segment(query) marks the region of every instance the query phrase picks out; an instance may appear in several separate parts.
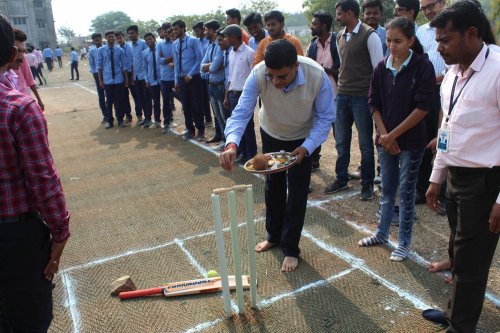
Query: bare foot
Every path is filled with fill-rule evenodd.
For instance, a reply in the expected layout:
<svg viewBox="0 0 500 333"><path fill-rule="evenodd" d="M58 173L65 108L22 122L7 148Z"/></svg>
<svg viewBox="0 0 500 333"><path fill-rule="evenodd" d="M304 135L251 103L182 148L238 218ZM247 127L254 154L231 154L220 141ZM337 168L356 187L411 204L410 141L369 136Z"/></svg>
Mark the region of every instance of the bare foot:
<svg viewBox="0 0 500 333"><path fill-rule="evenodd" d="M298 267L298 259L299 258L286 256L283 262L282 266L281 271L286 272L290 272L294 270Z"/></svg>
<svg viewBox="0 0 500 333"><path fill-rule="evenodd" d="M446 270L450 270L451 268L451 262L448 260L444 260L446 261L434 262L429 265L428 271L435 273L440 272Z"/></svg>
<svg viewBox="0 0 500 333"><path fill-rule="evenodd" d="M258 253L264 252L275 246L275 244L270 242L266 240L259 243L255 246L255 251Z"/></svg>

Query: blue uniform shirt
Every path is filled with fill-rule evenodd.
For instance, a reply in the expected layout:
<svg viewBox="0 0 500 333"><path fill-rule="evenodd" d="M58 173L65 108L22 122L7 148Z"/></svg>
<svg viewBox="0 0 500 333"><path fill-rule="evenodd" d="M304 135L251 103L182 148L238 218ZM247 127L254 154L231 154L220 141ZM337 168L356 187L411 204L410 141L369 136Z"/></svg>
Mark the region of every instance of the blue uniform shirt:
<svg viewBox="0 0 500 333"><path fill-rule="evenodd" d="M53 56L53 51L49 48L45 48L42 52L44 58L52 58Z"/></svg>
<svg viewBox="0 0 500 333"><path fill-rule="evenodd" d="M178 84L179 77L183 77L188 75L192 77L200 74L200 66L203 56L201 52L201 48L199 45L199 39L188 35L185 35L182 41L178 38L174 43L174 62L175 84ZM179 58L179 48L182 42L182 64L180 63Z"/></svg>
<svg viewBox="0 0 500 333"><path fill-rule="evenodd" d="M124 51L125 55L125 67L128 72L131 72L132 68L133 59L132 56L132 48L129 44L125 43L124 44L123 46L118 44Z"/></svg>
<svg viewBox="0 0 500 333"><path fill-rule="evenodd" d="M204 56L205 55L208 48L211 43L209 39L205 38L199 38L199 42L202 56ZM204 72L202 72L200 71L202 79L208 80L209 76L209 74Z"/></svg>
<svg viewBox="0 0 500 333"><path fill-rule="evenodd" d="M148 47L144 40L140 39L138 39L138 41L134 43L135 42L129 42L132 49L132 67L131 71L133 71L134 79L137 80L144 80L145 78L145 74L143 68L142 52L147 49L148 49Z"/></svg>
<svg viewBox="0 0 500 333"><path fill-rule="evenodd" d="M218 42L214 42L209 45L207 49L204 57L200 66L200 70L204 64L212 63L209 68L209 72L203 72L209 75L209 82L216 83L224 81L225 77L225 72L223 67L224 63L224 52L219 48Z"/></svg>
<svg viewBox="0 0 500 333"><path fill-rule="evenodd" d="M77 52L73 50L70 55L71 57L71 62L78 62L78 54Z"/></svg>
<svg viewBox="0 0 500 333"><path fill-rule="evenodd" d="M62 57L63 54L62 49L58 48L57 48L54 50L55 56L59 57Z"/></svg>
<svg viewBox="0 0 500 333"><path fill-rule="evenodd" d="M381 41L383 50L383 54L385 55L387 50L386 39L386 32L385 28L384 28L379 25L377 29L375 31L379 37Z"/></svg>
<svg viewBox="0 0 500 333"><path fill-rule="evenodd" d="M115 76L113 80L111 64L111 48L107 45L98 48L97 68L102 70L103 80L104 84L120 84L124 82L124 78L123 71L126 71L125 64L125 53L121 47L114 45L113 50L113 55Z"/></svg>
<svg viewBox="0 0 500 333"><path fill-rule="evenodd" d="M254 37L252 37L249 39L248 46L250 46L254 51L258 51L257 50L259 43L260 42L256 42ZM264 29L265 35L265 37L264 38L269 36L269 35L268 31Z"/></svg>
<svg viewBox="0 0 500 333"><path fill-rule="evenodd" d="M97 47L93 45L89 49L88 55L89 63L89 69L91 73L98 73L97 64L98 51Z"/></svg>
<svg viewBox="0 0 500 333"><path fill-rule="evenodd" d="M161 67L161 81L174 81L174 69L170 65L165 63L165 58L173 58L173 42L169 39L164 40L158 43L156 49L157 49L158 57L161 63L160 69Z"/></svg>
<svg viewBox="0 0 500 333"><path fill-rule="evenodd" d="M152 50L148 48L148 49L144 50L142 56L143 54L143 67L145 74L145 82L150 84L151 86L155 86L160 84L161 76L161 67L160 60L156 51L156 49ZM153 63L153 56L156 57L156 68L154 68ZM156 81L154 78L154 72L156 69Z"/></svg>

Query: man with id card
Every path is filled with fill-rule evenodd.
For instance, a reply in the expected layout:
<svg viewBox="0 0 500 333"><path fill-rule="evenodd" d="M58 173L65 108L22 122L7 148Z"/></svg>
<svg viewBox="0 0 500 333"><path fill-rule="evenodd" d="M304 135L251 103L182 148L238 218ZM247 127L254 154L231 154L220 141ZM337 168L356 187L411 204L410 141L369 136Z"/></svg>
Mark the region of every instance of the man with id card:
<svg viewBox="0 0 500 333"><path fill-rule="evenodd" d="M490 51L481 39L485 32L480 9L471 1L459 1L447 8L431 21L431 26L436 27L436 39L439 44L438 50L445 61L451 68L444 77L441 88L443 119L438 135L437 154L430 179L430 185L426 195L427 205L433 210L438 211L440 204L438 200L441 185L447 177L446 207L451 232L449 253L452 264L452 272L454 284L447 311L427 310L423 313L425 318L448 326L446 332L474 332L482 309L489 271L499 238L500 224L500 54Z"/></svg>

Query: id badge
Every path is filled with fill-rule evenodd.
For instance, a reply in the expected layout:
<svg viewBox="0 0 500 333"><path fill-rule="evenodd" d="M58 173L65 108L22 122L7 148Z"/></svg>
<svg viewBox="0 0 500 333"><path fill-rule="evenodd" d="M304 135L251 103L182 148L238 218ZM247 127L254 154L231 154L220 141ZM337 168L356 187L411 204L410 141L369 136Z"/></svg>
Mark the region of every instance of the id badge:
<svg viewBox="0 0 500 333"><path fill-rule="evenodd" d="M439 129L438 133L437 142L437 151L440 151L445 153L448 151L450 135L450 131L447 129L442 129Z"/></svg>

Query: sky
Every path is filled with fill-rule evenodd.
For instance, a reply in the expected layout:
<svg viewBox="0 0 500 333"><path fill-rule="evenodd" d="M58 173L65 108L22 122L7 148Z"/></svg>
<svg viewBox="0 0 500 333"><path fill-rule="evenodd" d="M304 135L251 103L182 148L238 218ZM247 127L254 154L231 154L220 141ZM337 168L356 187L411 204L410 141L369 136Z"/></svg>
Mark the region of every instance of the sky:
<svg viewBox="0 0 500 333"><path fill-rule="evenodd" d="M92 0L52 0L52 4L56 31L62 26L66 26L74 30L77 35L87 36L89 32L90 23L95 17L110 11L122 11L128 14L134 21L139 20L146 21L152 19L158 21L162 21L167 17L182 14L180 15L202 14L215 11L219 5L223 10L231 8L240 8L250 1L234 0L199 1L191 0L171 0L167 1L149 0L128 1ZM293 13L303 11L302 6L303 0L275 0L278 4L278 10Z"/></svg>

